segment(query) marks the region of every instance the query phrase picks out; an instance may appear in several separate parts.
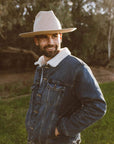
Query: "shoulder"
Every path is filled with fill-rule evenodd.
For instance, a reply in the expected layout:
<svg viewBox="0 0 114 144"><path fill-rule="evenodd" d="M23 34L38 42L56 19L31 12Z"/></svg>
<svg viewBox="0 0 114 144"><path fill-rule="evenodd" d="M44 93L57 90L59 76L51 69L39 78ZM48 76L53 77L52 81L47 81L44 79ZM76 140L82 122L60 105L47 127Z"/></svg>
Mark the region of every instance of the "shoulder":
<svg viewBox="0 0 114 144"><path fill-rule="evenodd" d="M75 72L76 70L76 74L78 72L82 73L83 72L87 72L87 71L91 73L91 69L90 68L84 61L79 58L72 55L68 55L65 59L63 65L64 63L64 66L68 68L70 70L74 71Z"/></svg>
<svg viewBox="0 0 114 144"><path fill-rule="evenodd" d="M68 55L65 60L65 64L66 62L68 66L69 65L76 67L74 66L82 66L87 65L83 60L79 59L79 58L72 55Z"/></svg>

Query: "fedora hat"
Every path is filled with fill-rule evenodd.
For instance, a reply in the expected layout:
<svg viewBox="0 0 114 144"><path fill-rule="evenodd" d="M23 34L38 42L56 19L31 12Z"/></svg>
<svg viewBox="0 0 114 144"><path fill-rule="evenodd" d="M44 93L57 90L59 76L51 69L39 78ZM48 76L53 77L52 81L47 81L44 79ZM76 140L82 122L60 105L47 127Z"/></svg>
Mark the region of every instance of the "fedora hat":
<svg viewBox="0 0 114 144"><path fill-rule="evenodd" d="M77 29L75 28L66 28L62 29L60 22L56 16L55 15L53 11L52 10L50 11L41 11L36 15L33 27L33 32L28 32L19 34L19 36L24 37L34 37L36 35L48 34L59 33L64 33L71 32Z"/></svg>

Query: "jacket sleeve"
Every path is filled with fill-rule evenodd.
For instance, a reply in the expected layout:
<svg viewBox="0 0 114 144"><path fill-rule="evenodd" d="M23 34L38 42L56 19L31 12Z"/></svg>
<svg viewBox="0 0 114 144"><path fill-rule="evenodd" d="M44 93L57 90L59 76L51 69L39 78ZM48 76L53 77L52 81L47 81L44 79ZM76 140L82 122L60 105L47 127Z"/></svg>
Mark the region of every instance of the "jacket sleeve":
<svg viewBox="0 0 114 144"><path fill-rule="evenodd" d="M78 97L82 105L81 109L78 109L80 110L74 112L70 117L71 118L64 117L61 119L57 127L59 132L64 135L69 136L74 136L78 133L79 133L86 128L92 124L96 121L100 119L106 112L106 103L104 99L103 95L97 82L92 73L90 69L87 65L83 65L78 73L78 75L76 79L75 88L75 93Z"/></svg>

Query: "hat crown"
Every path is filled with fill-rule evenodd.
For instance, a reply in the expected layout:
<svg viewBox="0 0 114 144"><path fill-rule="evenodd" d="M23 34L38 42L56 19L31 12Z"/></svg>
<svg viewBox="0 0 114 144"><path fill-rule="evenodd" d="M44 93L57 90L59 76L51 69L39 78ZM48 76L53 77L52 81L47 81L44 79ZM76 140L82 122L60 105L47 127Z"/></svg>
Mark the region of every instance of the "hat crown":
<svg viewBox="0 0 114 144"><path fill-rule="evenodd" d="M33 37L37 35L47 34L62 33L72 32L73 31L77 29L75 28L66 28L62 29L60 22L56 16L55 15L53 11L52 10L50 11L41 11L36 15L33 27L33 31L32 32L28 32L19 34L19 36L24 37Z"/></svg>
<svg viewBox="0 0 114 144"><path fill-rule="evenodd" d="M33 28L33 32L42 31L54 30L58 30L62 29L61 25L58 19L55 15L52 10L50 11L41 11L36 15L34 24Z"/></svg>

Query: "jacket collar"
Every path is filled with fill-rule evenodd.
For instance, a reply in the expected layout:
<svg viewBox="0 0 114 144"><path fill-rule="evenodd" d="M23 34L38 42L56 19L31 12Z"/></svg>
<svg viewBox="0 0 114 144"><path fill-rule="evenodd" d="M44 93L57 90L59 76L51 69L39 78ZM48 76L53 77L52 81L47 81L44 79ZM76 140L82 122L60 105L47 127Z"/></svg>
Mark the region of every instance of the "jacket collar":
<svg viewBox="0 0 114 144"><path fill-rule="evenodd" d="M67 47L63 48L62 48L58 54L47 62L47 63L45 61L44 56L42 56L38 59L39 60L35 62L34 65L39 65L40 67L46 64L47 64L48 64L53 67L56 67L63 59L69 55L71 55L71 53Z"/></svg>

